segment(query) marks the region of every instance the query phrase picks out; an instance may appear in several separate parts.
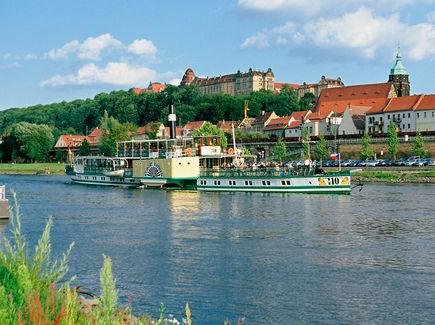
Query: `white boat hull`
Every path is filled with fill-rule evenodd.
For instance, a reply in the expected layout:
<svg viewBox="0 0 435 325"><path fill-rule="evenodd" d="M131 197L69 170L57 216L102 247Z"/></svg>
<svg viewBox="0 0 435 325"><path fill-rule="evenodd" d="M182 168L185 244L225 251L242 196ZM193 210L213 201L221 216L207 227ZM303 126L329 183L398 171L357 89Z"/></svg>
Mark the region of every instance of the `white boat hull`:
<svg viewBox="0 0 435 325"><path fill-rule="evenodd" d="M300 193L335 193L350 194L351 189L350 182L350 176L311 175L313 176L279 177L200 177L197 181L197 189L205 191L219 191L242 192L277 192Z"/></svg>

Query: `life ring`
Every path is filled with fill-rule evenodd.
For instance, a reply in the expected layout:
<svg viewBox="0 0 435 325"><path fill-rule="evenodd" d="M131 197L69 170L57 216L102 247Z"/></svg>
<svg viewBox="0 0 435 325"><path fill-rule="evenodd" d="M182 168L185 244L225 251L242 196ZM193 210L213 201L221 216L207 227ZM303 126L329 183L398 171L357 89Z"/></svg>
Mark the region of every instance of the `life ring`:
<svg viewBox="0 0 435 325"><path fill-rule="evenodd" d="M234 154L234 152L233 148L228 148L227 153L230 155Z"/></svg>
<svg viewBox="0 0 435 325"><path fill-rule="evenodd" d="M187 157L188 155L190 157L192 154L192 149L190 148L186 148L185 152Z"/></svg>

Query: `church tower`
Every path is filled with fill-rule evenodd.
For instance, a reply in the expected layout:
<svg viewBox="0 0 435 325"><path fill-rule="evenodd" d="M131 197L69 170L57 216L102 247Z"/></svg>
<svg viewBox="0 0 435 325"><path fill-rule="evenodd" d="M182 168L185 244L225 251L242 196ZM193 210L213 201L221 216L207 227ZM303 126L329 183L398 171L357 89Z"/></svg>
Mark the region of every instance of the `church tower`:
<svg viewBox="0 0 435 325"><path fill-rule="evenodd" d="M398 48L396 56L396 61L394 67L390 71L389 79L388 81L394 85L396 92L398 97L406 96L410 96L410 89L409 76L407 71L403 65L401 61L401 56Z"/></svg>

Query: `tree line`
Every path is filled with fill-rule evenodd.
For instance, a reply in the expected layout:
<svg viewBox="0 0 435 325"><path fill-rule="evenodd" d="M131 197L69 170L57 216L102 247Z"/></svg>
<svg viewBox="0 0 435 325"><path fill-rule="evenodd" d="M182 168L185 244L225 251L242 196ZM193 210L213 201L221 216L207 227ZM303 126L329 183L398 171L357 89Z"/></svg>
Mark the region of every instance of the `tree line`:
<svg viewBox="0 0 435 325"><path fill-rule="evenodd" d="M0 112L0 134L4 133L8 127L19 122L26 122L34 124L44 124L52 128L55 139L59 134L76 134L85 135L98 125L105 112L122 123L128 122L138 126L143 126L151 122L161 122L167 125L168 107L169 103L174 103L177 113L177 125L183 125L190 121L201 120L209 121L214 124L221 120L241 120L244 116L244 101L248 99L249 105L248 116L253 117L258 116L262 110L272 111L281 116L289 115L294 111L309 109L314 107L315 101L314 95L310 94L298 101L295 91L285 86L279 94L268 91L259 91L246 96L214 95L202 95L195 86L189 86L184 88L168 85L165 91L158 93L146 93L136 94L131 90L126 91L122 90L109 93L100 93L92 99L80 99L69 102L64 102L32 106L24 108L12 108Z"/></svg>
<svg viewBox="0 0 435 325"><path fill-rule="evenodd" d="M79 100L42 105L37 105L24 108L12 108L0 112L0 134L4 140L0 147L0 160L5 161L15 160L21 158L26 161L41 161L46 159L55 142L61 134L87 135L93 129L98 126L107 134L111 134L107 139L103 137L100 142L101 152L107 155L113 154L113 142L125 138L127 132L151 122L161 122L167 126L168 107L170 103L175 105L177 113L177 125L183 125L190 121L205 120L214 124L221 120L241 120L244 116L244 103L247 99L249 106L248 117L254 117L260 115L261 111L272 111L281 116L288 115L295 111L314 108L315 100L313 94L308 94L299 101L295 92L290 88L285 86L278 95L269 91L255 92L245 96L215 95L202 95L196 86L190 86L182 88L176 86L168 85L165 91L159 93L147 92L137 94L130 90L126 91L122 90L109 93L100 93L92 99Z"/></svg>

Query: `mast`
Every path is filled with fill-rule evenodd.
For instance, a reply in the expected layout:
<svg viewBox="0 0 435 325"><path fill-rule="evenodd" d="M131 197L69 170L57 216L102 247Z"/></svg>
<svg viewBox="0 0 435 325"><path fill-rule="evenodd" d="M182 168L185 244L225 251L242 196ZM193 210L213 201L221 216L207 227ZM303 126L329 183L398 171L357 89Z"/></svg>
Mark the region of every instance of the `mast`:
<svg viewBox="0 0 435 325"><path fill-rule="evenodd" d="M171 102L169 105L169 113L168 120L170 123L170 139L176 139L176 117L174 105Z"/></svg>

